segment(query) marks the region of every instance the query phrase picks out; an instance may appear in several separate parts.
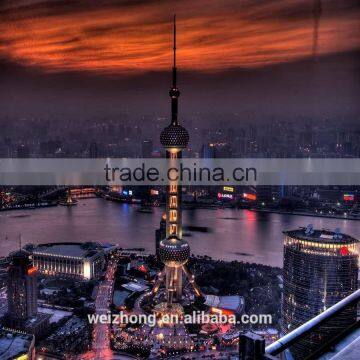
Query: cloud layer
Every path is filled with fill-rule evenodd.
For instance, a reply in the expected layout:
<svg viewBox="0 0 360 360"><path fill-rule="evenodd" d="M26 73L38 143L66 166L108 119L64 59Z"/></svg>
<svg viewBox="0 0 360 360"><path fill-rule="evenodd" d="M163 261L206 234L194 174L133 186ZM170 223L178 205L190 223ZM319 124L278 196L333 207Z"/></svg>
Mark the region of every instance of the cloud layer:
<svg viewBox="0 0 360 360"><path fill-rule="evenodd" d="M70 71L80 71L111 74L136 73L168 69L171 65L171 16L176 11L178 18L178 51L179 65L185 70L219 71L234 68L262 67L274 64L299 60L313 56L313 42L315 15L320 15L317 56L346 52L360 48L360 7L355 0L334 1L323 0L319 11L320 0L188 0L170 1L166 0L86 1L60 1L12 0L2 2L0 9L0 57L25 66L37 67L49 72Z"/></svg>

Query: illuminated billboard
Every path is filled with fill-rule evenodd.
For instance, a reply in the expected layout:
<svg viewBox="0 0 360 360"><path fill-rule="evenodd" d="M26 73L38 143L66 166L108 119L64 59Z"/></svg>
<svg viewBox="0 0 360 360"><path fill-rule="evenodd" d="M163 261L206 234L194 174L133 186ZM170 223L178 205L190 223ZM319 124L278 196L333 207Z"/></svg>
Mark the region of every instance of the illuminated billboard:
<svg viewBox="0 0 360 360"><path fill-rule="evenodd" d="M256 194L248 193L243 193L243 198L248 200L255 201L257 200L257 198Z"/></svg>
<svg viewBox="0 0 360 360"><path fill-rule="evenodd" d="M354 194L344 194L343 196L343 200L346 201L354 201L355 197Z"/></svg>
<svg viewBox="0 0 360 360"><path fill-rule="evenodd" d="M219 199L228 199L232 200L233 198L233 194L224 193L220 193L220 191L217 195Z"/></svg>
<svg viewBox="0 0 360 360"><path fill-rule="evenodd" d="M233 193L234 192L234 188L229 186L224 186L223 189L223 191L229 192Z"/></svg>

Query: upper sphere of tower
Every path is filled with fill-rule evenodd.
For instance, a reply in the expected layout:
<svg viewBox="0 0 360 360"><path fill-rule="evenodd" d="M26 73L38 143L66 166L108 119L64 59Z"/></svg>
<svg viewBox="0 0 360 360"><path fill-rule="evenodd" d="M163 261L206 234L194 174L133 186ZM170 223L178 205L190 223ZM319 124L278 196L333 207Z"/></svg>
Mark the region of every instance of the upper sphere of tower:
<svg viewBox="0 0 360 360"><path fill-rule="evenodd" d="M166 148L186 148L189 142L189 136L188 132L185 128L178 124L170 124L169 126L165 127L161 133L160 137L160 141L162 145Z"/></svg>

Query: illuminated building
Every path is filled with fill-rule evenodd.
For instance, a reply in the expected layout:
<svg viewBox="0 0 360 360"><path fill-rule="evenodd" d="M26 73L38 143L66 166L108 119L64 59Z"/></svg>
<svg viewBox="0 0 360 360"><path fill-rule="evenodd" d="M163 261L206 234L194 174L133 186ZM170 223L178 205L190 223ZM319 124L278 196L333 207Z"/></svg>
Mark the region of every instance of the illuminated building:
<svg viewBox="0 0 360 360"><path fill-rule="evenodd" d="M22 320L25 320L37 314L37 286L36 269L30 260L29 253L23 250L19 250L11 254L11 264L8 270L8 313L11 318Z"/></svg>
<svg viewBox="0 0 360 360"><path fill-rule="evenodd" d="M194 281L194 277L185 266L190 256L190 248L188 242L182 239L181 189L177 179L168 183L166 195L166 228L165 233L166 237L161 240L159 244L158 253L161 260L165 265L164 269L159 275L153 289L153 295L157 292L161 283L165 281L166 291L166 303L158 304L155 311L160 313L169 312L179 313L182 309L180 304L182 297L184 274L192 285L197 296L202 296ZM181 159L182 149L187 147L189 140L189 135L186 129L179 124L178 117L178 99L180 92L177 86L176 47L176 26L174 21L174 36L173 57L172 86L169 93L171 100L171 122L161 133L160 138L161 144L165 148L168 161L169 169L179 159Z"/></svg>
<svg viewBox="0 0 360 360"><path fill-rule="evenodd" d="M203 144L200 151L200 158L215 158L215 148L213 144Z"/></svg>
<svg viewBox="0 0 360 360"><path fill-rule="evenodd" d="M282 327L285 334L290 332L357 290L358 266L357 240L348 235L342 234L337 230L333 232L325 230L313 230L310 224L306 229L302 228L297 230L284 232L285 236L284 245L284 288L282 310ZM311 353L325 338L335 334L353 324L356 320L356 308L350 307L328 323L320 326L318 331L300 340L290 349L296 359L303 359L307 353Z"/></svg>
<svg viewBox="0 0 360 360"><path fill-rule="evenodd" d="M50 316L46 314L38 313L37 304L37 270L33 265L29 253L23 250L19 250L11 254L11 262L8 271L8 284L7 288L8 296L8 311L4 318L5 325L9 328L19 330L36 335L42 334L48 328L48 321Z"/></svg>
<svg viewBox="0 0 360 360"><path fill-rule="evenodd" d="M205 295L205 305L210 307L212 313L223 313L228 315L230 314L241 313L244 309L245 305L245 301L243 297L238 295L226 296L209 295Z"/></svg>
<svg viewBox="0 0 360 360"><path fill-rule="evenodd" d="M67 192L67 198L60 201L59 200L59 205L68 206L70 207L71 206L77 205L78 201L77 200L72 198L72 193L70 189L70 187Z"/></svg>
<svg viewBox="0 0 360 360"><path fill-rule="evenodd" d="M0 359L25 360L35 360L35 339L33 335L17 332L0 330Z"/></svg>
<svg viewBox="0 0 360 360"><path fill-rule="evenodd" d="M104 253L102 249L99 245L92 243L53 243L49 244L41 244L33 249L32 254L34 265L40 273L52 276L63 276L73 278L77 278L81 280L90 280L99 278L101 276L105 261L104 257Z"/></svg>

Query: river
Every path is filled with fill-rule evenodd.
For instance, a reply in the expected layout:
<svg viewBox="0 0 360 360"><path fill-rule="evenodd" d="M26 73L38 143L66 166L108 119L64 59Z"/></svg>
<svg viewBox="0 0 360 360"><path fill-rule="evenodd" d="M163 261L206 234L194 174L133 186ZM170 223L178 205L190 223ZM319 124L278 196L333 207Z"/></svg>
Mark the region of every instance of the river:
<svg viewBox="0 0 360 360"><path fill-rule="evenodd" d="M29 210L17 210L0 213L0 256L4 256L19 247L19 234L21 233L23 245L27 243L37 244L47 242L80 242L91 241L118 244L123 247L141 247L153 252L155 247L154 233L159 224L163 208L157 208L151 213L138 212L138 205L121 204L95 198L91 199L80 200L78 205L70 208L61 206ZM333 230L338 227L343 232L360 239L360 221L268 213L259 213L247 210L225 209L197 209L183 211L183 222L185 226L190 225L208 227L209 232L190 232L185 229L185 234L193 253L197 255L207 255L217 259L230 260L240 260L282 267L283 251L282 247L283 237L282 231L313 224L315 228L324 228Z"/></svg>

